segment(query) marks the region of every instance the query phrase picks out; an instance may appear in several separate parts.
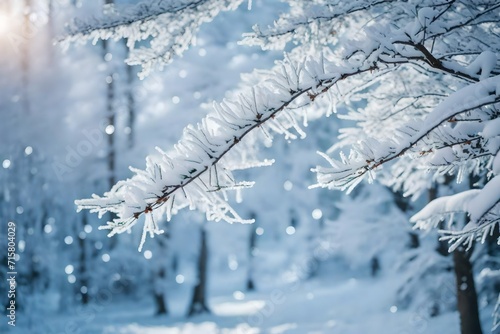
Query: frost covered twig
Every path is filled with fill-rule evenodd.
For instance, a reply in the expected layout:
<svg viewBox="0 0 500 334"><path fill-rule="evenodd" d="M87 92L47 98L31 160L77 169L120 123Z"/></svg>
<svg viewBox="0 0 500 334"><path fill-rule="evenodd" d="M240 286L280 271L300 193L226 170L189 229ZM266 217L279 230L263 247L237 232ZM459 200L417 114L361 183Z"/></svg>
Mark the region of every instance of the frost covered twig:
<svg viewBox="0 0 500 334"><path fill-rule="evenodd" d="M500 91L496 90L500 83L500 75L468 86L453 94L442 102L425 120L423 124L419 125L415 123L410 130L412 134L405 136L401 135L395 140L383 143L379 143L377 148L372 147L368 142L361 142L353 148L349 158L344 158L342 162L328 158L332 168L319 167L313 171L318 173L318 185L344 189L351 189L360 182L362 178L379 167L401 156L416 147L417 154L424 155L430 151L417 146L427 138L439 127L454 117L500 102ZM471 102L471 96L476 95ZM464 143L472 139L466 139Z"/></svg>
<svg viewBox="0 0 500 334"><path fill-rule="evenodd" d="M160 162L148 157L146 171L134 170L137 175L129 180L118 183L105 197L79 201L79 207L103 213L109 211L116 213L118 218L108 226L115 234L131 227L141 215L166 207L168 217L179 208L186 206L202 208L213 219L243 221L226 203L218 191L237 186L226 162L228 153L235 151L248 134L259 128L266 132L270 130L290 136L289 127L298 128L291 104L303 98L313 101L332 87L345 87L350 93L343 98L374 100L363 92L368 88L383 87L383 82L394 73L410 73L408 68L413 68L417 73L427 71L465 82L466 86L447 97L446 90L430 93L423 91L408 94L412 102L403 108L390 112L386 120L418 110L433 110L432 103L440 102L429 115L421 114L423 122L404 118L392 138L377 140L369 137L354 144L349 157L343 157L341 162L328 158L333 168L317 168L319 185L352 189L366 175L375 176L374 172L381 166L406 155L421 157L428 165L442 170L472 160L484 160L497 155L498 150L482 151L478 148L488 144L497 134L477 137L477 123L483 126L496 119L495 106L500 100L499 91L500 83L495 52L483 51L466 67L449 55L460 55L447 40L460 37L476 46L479 41L469 38L471 31L484 29L494 16L500 4L488 0L479 8L468 6L467 2L428 1L395 6L392 1L360 1L348 4L335 1L320 1L303 5L291 2L303 10L297 13L283 16L275 27L263 34L258 30L246 39L246 43L279 44L279 37L303 39L317 22L334 22L346 19L355 22L368 12L378 17L380 23L370 24L370 14L365 24L365 37L345 45L341 63L325 57L284 61L262 79L261 83L244 91L234 100L214 105L214 111L195 127L188 127L173 151L167 153L161 152ZM71 39L86 38L127 38L132 49L136 41L153 36L150 51L161 46L163 51L153 56L151 52L140 63L156 62L156 56L166 50L184 50L190 42L181 45L178 38L185 42L184 33L191 31L223 10L233 9L240 3L228 1L216 4L212 0L174 2L167 5L162 1L144 7L138 6L127 15L118 16L102 24L81 25L74 30ZM446 122L463 122L464 124L445 129ZM476 124L474 130L467 129L467 123ZM173 14L177 23L166 22ZM333 37L322 42L327 44L336 41ZM468 8L467 13L456 9L460 7ZM181 28L169 29L169 23ZM384 93L385 98L393 99L389 93ZM179 193L183 195L185 201L179 201ZM462 54L471 54L467 49Z"/></svg>
<svg viewBox="0 0 500 334"><path fill-rule="evenodd" d="M305 95L311 99L325 92L336 82L374 69L368 64L341 70L328 63L309 60L301 63L286 61L269 74L269 79L239 95L237 100L214 104L214 110L196 126L188 126L184 131L182 138L171 152L166 153L161 151L161 159L147 158L146 170L131 169L137 174L130 179L118 183L102 197L95 195L90 199L75 201L80 209L89 209L102 217L108 211L117 214L118 218L108 224L107 229L111 229L111 235L124 232L132 227L140 216L149 214L156 210L162 209L166 211L168 219L179 209L188 205L206 212L209 219L216 220L222 219L231 222L244 222L219 195L220 190L238 187L230 173L230 165L222 159L229 153L237 150L237 146L252 131L261 128L265 130L292 135L287 128L299 126L285 110L297 99ZM144 233L149 232L159 233L158 229L145 227Z"/></svg>
<svg viewBox="0 0 500 334"><path fill-rule="evenodd" d="M90 40L96 41L100 39L126 39L130 52L129 58L125 61L130 65L142 65L141 77L148 75L153 68L162 66L171 62L174 56L181 56L195 40L195 35L202 24L212 21L220 12L236 9L244 0L157 0L143 2L137 5L121 8L109 7L105 14L101 17L86 21L74 21L68 28L67 35L60 40L66 45L72 42L83 42ZM140 48L138 44L142 41L148 41L149 46L142 42Z"/></svg>

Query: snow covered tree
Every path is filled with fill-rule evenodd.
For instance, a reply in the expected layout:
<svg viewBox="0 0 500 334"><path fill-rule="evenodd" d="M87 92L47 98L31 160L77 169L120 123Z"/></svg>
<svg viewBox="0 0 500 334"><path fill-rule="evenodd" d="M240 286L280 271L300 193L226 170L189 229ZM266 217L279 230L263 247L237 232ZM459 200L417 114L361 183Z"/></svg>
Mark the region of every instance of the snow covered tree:
<svg viewBox="0 0 500 334"><path fill-rule="evenodd" d="M77 201L79 207L103 215L112 211L117 217L104 226L112 235L127 231L144 219L141 249L147 234L154 235L162 232L152 213L165 213L168 220L181 209L187 207L205 212L208 220L247 223L228 203L228 192L252 186L251 182L236 181L237 170L271 163L259 160L255 144L272 139L274 134L283 134L287 140L305 136L303 122L324 115L329 116L342 106L351 110L338 116L353 122L353 126L344 129L337 143L324 156L330 166L316 167L317 186L350 191L365 179L371 182L377 177L384 184L415 198L434 187L442 188L452 178L461 185L452 188L453 194L438 193L438 197L411 219L419 229L432 229L447 220L443 237L462 260L454 263L468 264L466 251L477 240L484 240L498 228L500 212L500 134L499 130L500 70L497 59L500 51L499 2L494 0L431 0L417 1L363 0L348 2L334 0L289 1L292 10L278 19L273 27L259 28L246 36L244 43L270 49L283 49L292 41L295 47L272 70L254 72L251 83L220 103L214 103L214 110L196 125L186 127L176 147L147 157L145 170L132 169L135 175L116 184L105 195ZM92 23L75 23L68 40L126 38L131 52L129 63L143 65L143 75L149 73L153 66L165 64L188 48L199 25L210 20L221 11L236 8L242 1L158 1L115 12ZM469 312L470 300L462 304L458 295L462 333L481 333L476 310ZM458 283L465 283L465 290L473 289L470 265L457 275ZM141 47L137 41L149 39L149 46ZM339 151L348 147L348 155Z"/></svg>

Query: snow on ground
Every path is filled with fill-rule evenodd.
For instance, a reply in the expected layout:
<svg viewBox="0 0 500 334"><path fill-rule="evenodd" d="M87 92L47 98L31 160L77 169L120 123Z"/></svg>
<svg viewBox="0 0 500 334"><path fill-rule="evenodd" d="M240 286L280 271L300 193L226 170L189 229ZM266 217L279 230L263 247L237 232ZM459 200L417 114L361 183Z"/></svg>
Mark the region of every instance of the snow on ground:
<svg viewBox="0 0 500 334"><path fill-rule="evenodd" d="M373 334L459 333L458 313L451 313L432 318L414 311L399 311L392 303L398 277L366 278L330 278L326 274L308 281L291 284L265 292L246 293L243 300L241 294L230 297L211 297L211 307L214 314L185 318L182 314L183 310L176 301L170 300L172 316L154 316L152 302L129 300L121 304L93 305L65 315L47 318L43 321L49 332L61 333L148 334L210 334L221 333L230 334L279 333L296 334L312 333ZM19 333L40 333L41 328L38 324L30 330L18 328Z"/></svg>

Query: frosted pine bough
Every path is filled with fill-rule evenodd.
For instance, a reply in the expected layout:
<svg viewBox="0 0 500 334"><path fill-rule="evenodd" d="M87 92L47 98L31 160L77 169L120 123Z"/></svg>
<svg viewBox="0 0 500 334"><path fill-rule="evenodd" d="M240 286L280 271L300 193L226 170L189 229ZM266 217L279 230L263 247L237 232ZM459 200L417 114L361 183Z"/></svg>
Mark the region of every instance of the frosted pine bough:
<svg viewBox="0 0 500 334"><path fill-rule="evenodd" d="M98 212L101 218L106 212L113 212L119 217L105 227L112 230L111 235L124 232L133 226L143 213L150 217L145 222L144 233L161 233L153 218L153 210L164 210L168 219L180 209L187 206L191 209L199 209L206 212L208 220L224 220L231 223L236 222L245 223L250 221L241 218L228 204L226 191L251 186L250 182L235 182L231 170L269 164L269 161L260 162L248 154L257 137L247 138L252 130L259 129L266 138L271 138L271 133L279 133L293 139L297 136L290 129L294 129L299 133L303 133L292 110L288 109L305 95L309 99L327 89L343 76L354 75L363 71L369 71L371 67L352 68L350 73L338 74L333 65L330 76L324 62L319 63L313 60L298 63L288 60L283 62L274 71L267 73L268 79L240 94L237 99L214 104L214 111L195 126L187 126L181 139L171 152L164 152L159 149L162 158L150 157L146 159L147 165L145 170L131 169L137 174L129 180L119 182L102 198L96 195L92 199L76 201L80 209L89 209L93 212Z"/></svg>
<svg viewBox="0 0 500 334"><path fill-rule="evenodd" d="M120 182L102 198L78 201L80 208L89 208L103 215L107 210L115 213L120 217L108 226L113 234L130 228L141 214L149 214L158 209L164 210L168 218L182 207L197 208L207 212L207 218L232 222L246 222L226 202L226 190L251 186L249 182L237 183L232 175L233 161L245 163L246 149L259 136L246 136L256 129L270 137L274 131L293 138L291 128L302 134L299 123L304 114L291 107L304 105L305 100L314 101L318 96L327 95L337 101L369 99L365 90L383 91L383 82L398 74L418 78L419 71L431 70L439 75L449 75L451 86L456 85L457 92L447 96L453 87L448 87L437 94L419 91L418 95L406 94L413 102L401 116L390 118L392 138L369 137L365 141L350 135L351 152L339 161L328 158L333 168L317 167L318 185L350 190L366 176L371 180L382 165L395 160L412 161L413 169L435 169L436 175L459 172L461 178L469 173L483 173L486 184L498 172L498 132L494 131L497 120L498 87L496 53L490 50L480 51L485 48L467 29L483 35L496 32L490 21L498 15L499 5L494 2L482 2L483 7L474 8L472 3L431 2L392 6L391 2L379 1L330 6L335 3L322 1L291 8L297 11L283 16L273 28L247 36L246 44L259 44L267 48L284 45L292 39L304 42L323 26L333 27L338 19L347 24L354 24L366 17L368 11L379 14L378 22L367 26L364 37L344 47L331 32L324 35L323 46L338 45L334 51L324 51L318 59L303 56L306 51L294 52L271 71L261 75L260 83L241 92L235 100L214 104L214 111L196 126L188 127L172 152L161 152L161 159L149 157L145 171L134 169L137 175L129 180ZM489 206L475 210L469 203L481 193L488 193L482 197L498 198L490 187L468 191L465 201L452 201L459 196L446 198L446 208L435 202L413 218L419 227L430 227L451 212L468 211L473 219L465 231L449 231L448 236L457 244L492 231L498 221L498 200L489 200ZM359 112L359 129L370 129L374 123L384 123L377 116L367 120L375 111L369 100L365 109ZM87 28L81 35L104 38L116 28L102 24L95 29ZM410 194L421 192L418 182L409 183L395 181ZM457 38L470 42L467 50L453 49L450 40ZM146 222L145 232L160 231L152 218ZM446 85L445 79L429 77L433 85ZM124 31L129 31L124 23L134 19L116 18L114 22L121 22ZM159 16L169 8L151 7L159 10L151 16ZM432 102L436 107L419 107L416 103ZM115 35L119 38L129 36L123 33ZM391 15L398 18L390 23ZM257 163L250 158L249 165ZM427 45L431 41L432 53ZM496 51L494 42L490 48Z"/></svg>
<svg viewBox="0 0 500 334"><path fill-rule="evenodd" d="M275 25L266 29L255 28L254 33L246 36L244 43L271 49L281 49L290 42L298 43L287 56L271 70L254 72L254 84L242 89L230 99L214 105L214 110L196 126L187 127L180 141L173 149L147 158L146 170L134 170L135 176L119 183L101 197L77 201L80 209L89 209L101 216L108 212L117 213L117 218L106 226L114 234L124 232L136 224L140 216L146 216L143 235L161 232L153 217L165 213L168 219L184 206L206 212L208 219L245 222L227 203L228 190L250 187L252 182L237 182L233 175L233 170L259 165L253 146L277 133L290 138L305 135L301 125L305 118L331 114L340 106L350 110L339 117L355 122L355 127L343 129L340 139L324 156L330 166L317 167L318 186L350 191L365 178L372 182L375 178L408 196L418 197L433 184L441 184L451 177L461 184L461 190L452 196L438 198L411 219L417 228L431 229L444 219L448 222L444 237L453 249L463 244L470 247L474 240L482 240L498 227L500 212L500 157L500 124L498 120L500 96L499 42L500 30L499 26L500 4L496 1L361 1L348 2L319 0L310 2L292 1L290 13L282 15ZM90 27L76 38L105 38ZM127 38L127 33L114 35L112 30L101 27L100 34ZM152 46L170 43L150 33ZM135 63L141 63L147 71L151 64L147 57L139 57ZM466 226L459 218L463 212L469 216ZM191 13L184 22L196 19L200 13ZM138 24L134 17L125 16L131 21L128 25ZM167 64L170 58L152 57ZM128 46L135 50L135 43Z"/></svg>
<svg viewBox="0 0 500 334"><path fill-rule="evenodd" d="M244 0L158 0L139 3L138 5L122 8L117 8L113 5L107 5L104 15L87 22L75 21L68 27L68 35L61 40L67 47L72 42L84 42L91 39L95 44L99 39L106 40L111 39L116 40L127 39L127 46L130 50L129 57L126 61L129 65L142 65L142 71L139 76L144 78L155 68L161 68L172 61L175 56L181 56L196 40L195 36L202 24L209 22L222 11L235 10ZM149 43L140 43L148 39Z"/></svg>

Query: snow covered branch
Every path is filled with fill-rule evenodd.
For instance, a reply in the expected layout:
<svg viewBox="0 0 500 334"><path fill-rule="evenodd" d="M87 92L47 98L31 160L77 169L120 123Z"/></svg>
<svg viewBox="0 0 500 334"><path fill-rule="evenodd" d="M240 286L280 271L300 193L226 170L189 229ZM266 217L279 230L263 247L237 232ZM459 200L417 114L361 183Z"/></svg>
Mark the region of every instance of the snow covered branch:
<svg viewBox="0 0 500 334"><path fill-rule="evenodd" d="M339 32L343 28L341 23L345 22L349 18L353 19L348 21L350 25L357 19L356 14L370 10L377 12L383 12L393 0L379 0L357 1L306 1L295 0L289 1L291 6L295 9L293 12L284 14L275 22L273 26L263 30L257 25L253 27L254 32L243 35L245 38L242 43L249 45L256 45L266 49L283 49L287 43L294 40L304 44L317 42L328 43L336 39Z"/></svg>
<svg viewBox="0 0 500 334"><path fill-rule="evenodd" d="M491 172L495 175L499 174L499 131L493 129L498 123L498 115L497 108L500 101L500 76L496 76L465 87L446 98L421 123L414 121L399 129L396 137L385 142L375 142L370 138L353 145L348 158L341 154L341 162L324 155L332 167L319 167L315 170L318 175L318 185L328 187L352 190L367 174L372 181L375 177L374 172L383 165L407 155L411 158L421 160L420 166L429 169L439 167L438 172L450 172L450 167L464 165L473 160L483 160L482 164L486 165L491 161ZM411 219L417 223L417 227L435 226L446 214L452 217L455 212L467 212L471 217L471 221L464 231L459 232L451 231L444 237L452 242L452 250L465 241L470 244L478 235L484 236L492 232L498 222L500 193L495 190L500 189L497 176L488 182L481 192L474 190L456 195L450 198L440 198L429 204L427 208ZM450 127L450 122L456 122L459 118L463 123ZM478 199L469 198L470 194L475 194ZM467 204L463 204L463 198L468 198ZM468 117L473 117L473 121L467 122ZM457 140L451 143L449 138ZM479 123L476 119L482 119Z"/></svg>
<svg viewBox="0 0 500 334"><path fill-rule="evenodd" d="M89 209L102 215L108 211L116 213L118 218L106 226L113 234L125 231L132 227L140 217L165 212L168 218L185 206L206 212L208 219L245 222L227 203L226 190L251 186L249 182L237 183L231 172L236 166L246 168L256 162L243 158L246 145L254 144L249 137L260 130L265 135L280 133L290 138L295 136L290 129L302 134L298 121L302 115L296 108L306 106L327 92L339 101L364 101L365 107L351 116L360 121L360 131L345 132L343 142L352 145L349 156L341 155L340 162L324 154L332 167L317 167L318 186L351 190L366 176L373 180L377 171L390 162L403 161L408 163L396 175L417 174L402 182L408 188L411 180L423 177L419 170L436 169L438 175L459 170L459 175L470 173L481 174L485 190L499 172L497 116L500 99L500 79L495 50L500 50L500 46L495 38L488 38L489 49L472 34L496 36L498 30L489 23L497 19L499 4L495 1L483 1L480 7L468 1L412 1L397 5L390 1L366 1L346 2L318 0L307 4L292 1L297 10L285 16L267 33L255 33L245 39L247 44L258 43L265 48L268 43L280 45L294 37L303 42L318 22L334 25L340 22L364 26L364 33L347 42L341 41L328 30L331 37L319 40L324 54L306 57L294 51L271 71L259 72L259 83L245 89L234 98L214 104L214 110L196 126L189 126L176 146L170 151L147 159L146 170L132 170L137 174L128 180L120 182L102 197L76 201L80 209ZM223 8L210 1L192 1L175 14L176 25L185 28L161 30L160 24L172 24L173 7L150 8L141 16L136 9L129 22L122 17L105 25L95 25L75 31L86 38L128 38L130 47L134 47L135 41L153 36L151 51L161 53L177 44L175 32L195 27L216 15L217 11L232 9L235 3L226 1ZM145 221L144 232L160 233L152 218ZM207 10L208 16L190 13L190 6L198 6L196 11ZM365 132L367 125L378 119L381 124ZM482 214L489 217L497 212L497 205ZM474 222L486 227L486 217ZM144 57L140 63L146 64L155 57ZM161 40L152 31L157 31L165 34ZM338 43L341 47L330 49L329 45ZM475 173L477 169L490 171L486 173ZM467 48L461 46L461 41L467 41ZM153 24L147 30L142 24ZM157 20L165 14L165 21ZM189 42L180 47L183 51Z"/></svg>
<svg viewBox="0 0 500 334"><path fill-rule="evenodd" d="M262 129L266 134L270 131L284 134L290 137L295 136L287 129L292 128L301 131L295 119L286 109L297 99L305 95L311 99L327 90L338 81L374 69L367 64L339 71L326 62L318 62L309 60L299 64L291 61L283 61L275 71L268 73L268 79L239 95L237 100L231 101L227 100L219 104L215 103L213 111L195 127L190 125L185 129L182 138L171 152L164 152L160 150L161 158L148 157L145 170L131 169L137 174L129 180L119 182L102 197L95 195L90 199L75 201L80 209L89 209L93 212L98 212L101 217L108 211L117 214L118 218L108 224L107 228L112 230L111 235L124 232L133 226L141 215L152 215L153 211L162 209L166 212L168 220L180 208L188 206L206 211L208 219L232 222L247 222L236 214L219 192L229 189L249 186L249 183L237 184L231 174L231 163L223 159L228 153L237 151L240 144L248 134L257 129ZM144 233L161 233L151 218L145 222Z"/></svg>
<svg viewBox="0 0 500 334"><path fill-rule="evenodd" d="M482 190L470 190L483 192L481 203L492 204L477 217L477 201L470 199L471 203L448 212L449 202L457 200L466 193L461 193L449 199L439 199L413 218L419 228L435 227L445 216L452 219L455 212L467 212L472 219L465 229L442 231L453 249L464 243L470 243L478 238L482 240L497 227L500 195L490 190L498 172L499 132L492 129L498 125L500 81L497 62L499 46L496 42L488 44L471 35L472 31L488 40L494 40L498 33L489 23L498 21L499 3L486 1L479 6L467 1L455 1L438 3L433 1L434 5L431 9L426 1L419 5L409 4L406 13L415 5L415 20L400 25L406 15L399 15L390 29L381 23L367 26L367 36L386 48L379 56L379 63L392 64L397 67L382 80L378 80L348 94L357 101L365 101L366 107L342 117L358 122L356 128L342 130L341 142L337 143L329 152L330 156L323 154L331 167L317 167L318 186L351 190L366 177L372 182L383 165L390 164L393 168L382 174L384 182L397 188L403 188L406 194L418 194L430 185L422 171L435 170L434 182L439 175L457 173L457 183L470 174L482 181L476 185L486 184ZM424 80L416 84L399 77L409 75L414 80L420 77L408 70L408 65L424 76ZM331 158L331 153L345 146L351 147L348 156L341 152L340 159ZM352 51L346 50L348 57L353 57L364 48L358 43L353 45ZM403 86L387 84L387 77L397 79ZM468 41L458 46L453 38ZM432 93L425 87L441 89ZM450 92L449 87L454 85L458 87Z"/></svg>
<svg viewBox="0 0 500 334"><path fill-rule="evenodd" d="M500 102L500 75L466 87L453 94L442 102L425 120L422 125L415 122L398 131L398 136L392 140L384 143L378 142L376 148L369 140L360 142L352 149L349 158L342 157L342 161L336 161L327 157L330 164L333 168L325 168L319 167L315 170L318 174L318 183L322 186L344 189L351 189L360 182L364 176L369 175L379 167L411 151L416 155L425 156L432 152L433 147L427 148L433 132L445 123L451 121L458 116ZM494 156L497 152L491 152L490 156ZM472 139L468 137L464 143Z"/></svg>
<svg viewBox="0 0 500 334"><path fill-rule="evenodd" d="M144 221L140 251L147 235L163 233L157 223L163 214L168 220L180 210L187 207L205 212L208 220L247 223L229 204L228 191L251 187L254 183L237 181L233 171L273 163L269 161L260 162L253 153L261 140L279 133L290 139L306 135L299 124L310 116L329 115L339 110L339 118L350 121L349 128L341 129L339 139L323 156L330 166L316 166L317 186L350 191L364 179L372 181L377 177L386 185L415 198L433 187L438 197L410 219L418 229L441 228L442 240L448 240L451 251L464 245L470 247L475 240L483 241L500 227L500 32L499 21L500 3L496 0L352 0L289 0L290 12L281 16L272 28L254 27L254 33L246 35L243 44L258 45L264 49L282 49L293 42L290 52L269 71L254 71L248 84L220 103L215 103L212 111L196 125L186 127L181 138L173 148L147 157L145 170L131 168L134 175L129 179L119 182L103 195L76 201L79 210L87 209L102 216L110 211L116 217L101 228L110 230L109 236L128 231L140 221ZM113 9L103 17L89 24L76 22L66 41L75 41L125 38L132 53L127 63L143 65L143 76L157 66L167 64L193 44L195 34L202 23L210 21L221 11L235 9L242 1L188 0L158 1L120 12ZM452 178L458 183L468 180L459 186L451 186Z"/></svg>
<svg viewBox="0 0 500 334"><path fill-rule="evenodd" d="M91 39L95 43L100 39L104 40L111 39L117 40L126 38L130 53L127 63L131 65L142 65L141 77L147 76L155 67L161 67L171 62L173 57L182 55L195 41L195 36L201 25L211 21L222 11L235 10L244 0L156 0L140 3L136 5L123 8L116 8L112 5L107 7L103 16L86 21L74 21L68 28L67 36L60 40L67 46L70 42L84 42ZM145 46L141 41L148 41L149 45Z"/></svg>

